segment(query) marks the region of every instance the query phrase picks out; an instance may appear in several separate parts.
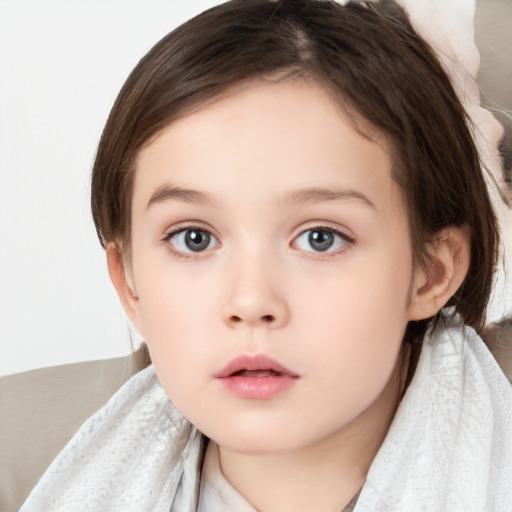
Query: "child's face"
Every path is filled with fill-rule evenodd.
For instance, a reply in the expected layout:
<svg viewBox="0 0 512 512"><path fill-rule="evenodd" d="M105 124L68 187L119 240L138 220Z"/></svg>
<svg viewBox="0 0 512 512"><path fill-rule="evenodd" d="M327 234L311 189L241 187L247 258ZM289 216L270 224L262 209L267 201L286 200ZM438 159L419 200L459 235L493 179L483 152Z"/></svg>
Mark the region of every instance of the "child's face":
<svg viewBox="0 0 512 512"><path fill-rule="evenodd" d="M137 161L132 214L132 254L129 280L134 290L132 320L148 344L159 380L178 409L204 433L229 449L246 452L286 451L306 447L339 431L365 411L371 416L396 368L399 350L410 313L409 298L415 280L406 214L397 186L391 177L391 161L385 140L376 134L374 143L356 132L343 118L332 99L318 86L300 80L276 83L255 82L231 90L229 94L170 125L140 153ZM286 370L264 361L261 371L221 379L240 367L227 367L235 357L264 354L283 365ZM264 369L282 370L279 376Z"/></svg>

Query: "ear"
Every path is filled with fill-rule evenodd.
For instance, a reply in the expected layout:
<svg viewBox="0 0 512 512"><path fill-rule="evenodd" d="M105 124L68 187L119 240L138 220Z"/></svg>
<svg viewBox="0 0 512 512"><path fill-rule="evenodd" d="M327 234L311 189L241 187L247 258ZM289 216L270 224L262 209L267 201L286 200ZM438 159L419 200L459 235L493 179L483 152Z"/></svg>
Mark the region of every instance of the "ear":
<svg viewBox="0 0 512 512"><path fill-rule="evenodd" d="M408 311L408 320L420 320L432 317L445 305L461 285L468 271L470 260L470 240L468 228L462 227L458 228L450 227L440 232L429 249L430 261L427 269L417 268L415 272Z"/></svg>
<svg viewBox="0 0 512 512"><path fill-rule="evenodd" d="M107 265L110 278L115 288L124 309L137 331L142 334L140 330L140 306L138 297L134 285L132 272L127 266L124 261L119 247L115 244L109 244L106 248Z"/></svg>

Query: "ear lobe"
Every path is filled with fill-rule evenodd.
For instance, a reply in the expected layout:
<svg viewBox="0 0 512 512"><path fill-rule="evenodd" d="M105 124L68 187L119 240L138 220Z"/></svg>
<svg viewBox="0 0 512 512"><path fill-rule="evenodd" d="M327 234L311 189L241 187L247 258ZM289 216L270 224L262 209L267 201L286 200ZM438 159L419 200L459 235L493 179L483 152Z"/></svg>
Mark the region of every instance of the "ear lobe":
<svg viewBox="0 0 512 512"><path fill-rule="evenodd" d="M428 269L416 269L408 311L408 320L420 320L429 318L435 315L448 301L458 289L466 276L470 261L470 238L468 229L464 227L457 228L451 227L440 232L430 250L431 259Z"/></svg>
<svg viewBox="0 0 512 512"><path fill-rule="evenodd" d="M134 326L138 331L139 304L139 300L136 293L131 272L126 267L120 249L114 244L109 244L106 249L107 265L110 278L118 295L124 309Z"/></svg>

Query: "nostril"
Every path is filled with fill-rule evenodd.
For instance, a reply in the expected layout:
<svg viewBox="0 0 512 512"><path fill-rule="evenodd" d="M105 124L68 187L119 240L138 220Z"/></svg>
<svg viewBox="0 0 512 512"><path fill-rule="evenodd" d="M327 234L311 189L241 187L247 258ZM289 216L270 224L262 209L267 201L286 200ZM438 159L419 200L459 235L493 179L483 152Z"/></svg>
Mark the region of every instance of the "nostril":
<svg viewBox="0 0 512 512"><path fill-rule="evenodd" d="M250 318L245 318L244 316L232 315L229 318L229 323L232 325L236 325L244 323L254 326L259 323L264 324L272 324L276 322L276 316L268 314L270 315L264 315L258 318L257 316L252 319Z"/></svg>

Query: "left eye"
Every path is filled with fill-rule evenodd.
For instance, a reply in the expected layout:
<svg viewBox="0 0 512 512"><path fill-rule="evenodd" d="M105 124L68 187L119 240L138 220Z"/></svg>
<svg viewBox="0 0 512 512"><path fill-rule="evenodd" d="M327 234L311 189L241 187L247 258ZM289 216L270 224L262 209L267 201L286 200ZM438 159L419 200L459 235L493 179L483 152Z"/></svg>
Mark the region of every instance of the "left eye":
<svg viewBox="0 0 512 512"><path fill-rule="evenodd" d="M331 252L337 250L347 243L346 238L336 231L334 230L323 228L316 228L305 231L297 237L294 243L301 250L312 252Z"/></svg>
<svg viewBox="0 0 512 512"><path fill-rule="evenodd" d="M196 228L191 228L178 231L169 235L168 239L175 249L184 253L199 253L215 247L218 243L217 239L209 232L205 230Z"/></svg>

